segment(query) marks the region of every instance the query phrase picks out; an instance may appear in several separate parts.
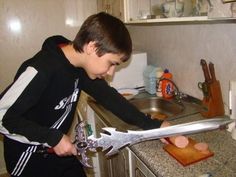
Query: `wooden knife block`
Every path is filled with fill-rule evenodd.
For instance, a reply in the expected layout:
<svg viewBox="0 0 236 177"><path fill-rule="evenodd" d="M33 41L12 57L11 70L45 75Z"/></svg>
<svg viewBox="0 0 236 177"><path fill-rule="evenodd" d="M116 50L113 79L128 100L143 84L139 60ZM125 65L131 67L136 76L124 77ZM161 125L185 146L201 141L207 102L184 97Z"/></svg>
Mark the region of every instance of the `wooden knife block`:
<svg viewBox="0 0 236 177"><path fill-rule="evenodd" d="M204 97L202 101L203 106L207 108L209 110L201 112L201 114L203 117L210 118L218 116L224 116L225 113L223 99L222 100L222 95L220 83L218 80L214 80L210 83L207 83L208 85L209 96L208 97Z"/></svg>

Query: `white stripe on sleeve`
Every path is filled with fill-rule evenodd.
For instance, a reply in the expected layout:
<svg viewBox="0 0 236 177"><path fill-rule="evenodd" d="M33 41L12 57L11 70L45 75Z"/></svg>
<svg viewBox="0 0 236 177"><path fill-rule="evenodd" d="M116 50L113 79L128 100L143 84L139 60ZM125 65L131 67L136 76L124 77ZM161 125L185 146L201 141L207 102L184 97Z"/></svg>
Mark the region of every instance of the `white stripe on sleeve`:
<svg viewBox="0 0 236 177"><path fill-rule="evenodd" d="M25 143L28 143L36 145L40 144L37 142L31 142L25 137L21 135L15 134L10 134L8 130L2 125L2 120L7 111L16 101L28 85L37 74L38 72L35 68L31 67L27 67L27 68L19 77L4 95L0 101L0 133L2 133L4 134L11 139Z"/></svg>

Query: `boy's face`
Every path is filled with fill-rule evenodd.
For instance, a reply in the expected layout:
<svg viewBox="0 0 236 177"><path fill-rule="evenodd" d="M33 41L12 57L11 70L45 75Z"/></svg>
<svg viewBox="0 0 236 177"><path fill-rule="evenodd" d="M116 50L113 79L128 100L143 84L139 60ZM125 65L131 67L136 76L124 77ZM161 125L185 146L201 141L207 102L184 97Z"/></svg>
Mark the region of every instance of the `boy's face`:
<svg viewBox="0 0 236 177"><path fill-rule="evenodd" d="M104 56L99 57L96 53L97 52L94 52L88 56L86 64L84 69L85 69L88 75L91 79L95 79L97 78L102 79L106 77L107 76L111 76L114 74L116 66L122 63L121 59L122 55L115 54L109 53L102 55Z"/></svg>

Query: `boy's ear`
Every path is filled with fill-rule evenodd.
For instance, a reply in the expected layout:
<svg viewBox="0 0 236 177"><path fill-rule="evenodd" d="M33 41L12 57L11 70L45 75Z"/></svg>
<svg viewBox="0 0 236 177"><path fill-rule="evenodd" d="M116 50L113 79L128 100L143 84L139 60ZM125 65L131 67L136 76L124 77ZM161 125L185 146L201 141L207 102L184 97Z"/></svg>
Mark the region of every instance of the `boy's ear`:
<svg viewBox="0 0 236 177"><path fill-rule="evenodd" d="M88 53L88 55L93 53L96 52L96 45L95 47L96 42L92 41L90 41L85 47L85 51L87 55Z"/></svg>

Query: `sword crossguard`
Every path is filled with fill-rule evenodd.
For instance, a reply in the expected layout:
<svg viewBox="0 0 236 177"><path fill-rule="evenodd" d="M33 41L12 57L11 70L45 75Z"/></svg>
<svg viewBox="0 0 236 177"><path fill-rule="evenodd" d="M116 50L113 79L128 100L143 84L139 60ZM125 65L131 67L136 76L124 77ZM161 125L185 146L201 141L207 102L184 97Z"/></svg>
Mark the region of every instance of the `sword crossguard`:
<svg viewBox="0 0 236 177"><path fill-rule="evenodd" d="M91 168L93 167L88 162L90 158L88 158L86 154L88 148L89 149L94 147L91 147L91 142L87 140L86 126L85 122L81 122L77 124L75 128L76 135L75 136L75 145L80 162L86 167Z"/></svg>

